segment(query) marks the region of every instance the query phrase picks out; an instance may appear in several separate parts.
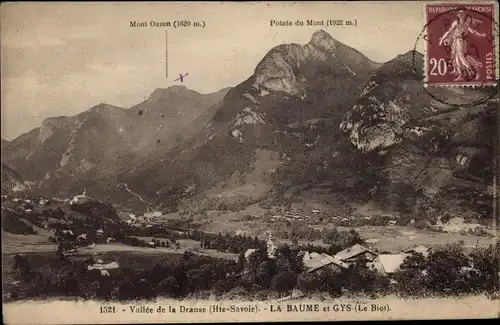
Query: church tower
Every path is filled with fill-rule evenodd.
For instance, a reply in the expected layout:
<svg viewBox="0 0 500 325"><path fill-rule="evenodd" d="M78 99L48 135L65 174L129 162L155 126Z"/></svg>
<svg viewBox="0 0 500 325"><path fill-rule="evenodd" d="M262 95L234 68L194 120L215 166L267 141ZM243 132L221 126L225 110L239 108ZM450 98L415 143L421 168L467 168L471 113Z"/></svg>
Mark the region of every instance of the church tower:
<svg viewBox="0 0 500 325"><path fill-rule="evenodd" d="M269 233L267 244L267 247L268 257L274 259L275 257L276 251L276 247L272 239L272 234L270 230Z"/></svg>

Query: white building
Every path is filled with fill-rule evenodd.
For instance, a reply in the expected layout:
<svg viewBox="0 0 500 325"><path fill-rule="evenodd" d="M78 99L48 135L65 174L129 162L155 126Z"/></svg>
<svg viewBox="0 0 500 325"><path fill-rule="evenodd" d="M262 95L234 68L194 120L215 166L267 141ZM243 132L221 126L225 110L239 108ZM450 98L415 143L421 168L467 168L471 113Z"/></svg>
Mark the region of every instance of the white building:
<svg viewBox="0 0 500 325"><path fill-rule="evenodd" d="M267 247L268 257L274 259L275 257L276 251L276 247L272 239L272 235L270 230L267 243Z"/></svg>
<svg viewBox="0 0 500 325"><path fill-rule="evenodd" d="M72 205L80 203L85 203L90 201L92 199L88 197L85 188L83 192L81 195L75 195L73 199L69 201L70 205Z"/></svg>
<svg viewBox="0 0 500 325"><path fill-rule="evenodd" d="M162 213L158 211L153 211L155 212L148 212L144 213L144 219L147 220L160 217L162 216Z"/></svg>
<svg viewBox="0 0 500 325"><path fill-rule="evenodd" d="M244 254L246 260L249 261L249 259L252 253L254 253L254 252L258 250L256 249L248 249Z"/></svg>

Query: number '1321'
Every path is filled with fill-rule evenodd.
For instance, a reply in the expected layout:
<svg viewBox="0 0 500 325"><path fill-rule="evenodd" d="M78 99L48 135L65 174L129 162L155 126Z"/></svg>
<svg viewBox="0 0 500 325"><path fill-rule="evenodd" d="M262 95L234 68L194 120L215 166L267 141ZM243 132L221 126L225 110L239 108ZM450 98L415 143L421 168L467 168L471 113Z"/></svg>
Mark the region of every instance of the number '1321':
<svg viewBox="0 0 500 325"><path fill-rule="evenodd" d="M115 313L116 311L116 307L112 306L101 306L100 309L100 313Z"/></svg>

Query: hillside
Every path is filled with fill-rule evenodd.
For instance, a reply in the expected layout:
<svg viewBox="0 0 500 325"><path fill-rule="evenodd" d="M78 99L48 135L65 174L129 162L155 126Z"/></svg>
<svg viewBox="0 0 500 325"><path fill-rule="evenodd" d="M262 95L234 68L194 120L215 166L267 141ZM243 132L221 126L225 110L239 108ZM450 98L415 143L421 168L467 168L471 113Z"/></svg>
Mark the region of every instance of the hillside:
<svg viewBox="0 0 500 325"><path fill-rule="evenodd" d="M1 148L2 150L8 146L10 142L11 141L9 141L5 139L1 139Z"/></svg>
<svg viewBox="0 0 500 325"><path fill-rule="evenodd" d="M207 208L226 207L237 210L257 201L265 205L290 203L290 199L300 199L300 189L321 189L323 201L349 205L376 202L391 210L425 216L427 212L439 209L481 218L492 214L492 183L498 123L496 111L498 97L476 105L466 104L484 97L484 89L433 89L432 97L422 86L423 57L419 52L410 51L382 64L374 62L321 30L314 33L307 44L282 44L271 49L256 66L252 75L240 84L213 94L203 95L181 86L155 90L145 101L129 109L102 104L76 116L47 119L40 127L13 140L2 152L3 158L27 180L37 182L39 191L52 195L73 196L85 188L94 197L143 210L154 207L175 210L179 203Z"/></svg>
<svg viewBox="0 0 500 325"><path fill-rule="evenodd" d="M140 159L159 151L167 151L182 139L184 128L203 117L205 112L222 98L229 89L224 89L216 93L205 95L189 90L184 86L174 86L169 88L155 90L147 100L129 109L125 109L107 104L97 105L80 114L68 117L64 116L46 119L40 127L20 136L12 141L2 151L2 157L8 164L13 165L22 177L37 184L37 191L47 195L71 196L80 192L85 183L97 183L103 176L111 175L131 167L127 163L134 159ZM204 124L199 122L198 127ZM95 193L100 195L105 193Z"/></svg>
<svg viewBox="0 0 500 325"><path fill-rule="evenodd" d="M242 197L257 199L253 189L275 187L285 180L267 175L254 180L250 191L242 191L248 182L247 175L254 175L260 165L274 165L269 169L272 174L280 174L280 170L294 168L306 178L311 176L308 170L311 166L304 162L318 144L322 153L333 150L338 145L331 140L339 136L338 125L343 115L355 102L364 84L378 64L371 61L355 50L337 41L324 31L317 31L312 37L310 42L303 46L296 44L280 45L270 50L256 67L253 75L244 82L230 90L221 103L210 123L193 137L163 157L163 165L151 160L142 168L134 171L129 179L137 187L145 178L144 194L149 197L157 195L174 199L206 192L215 186L225 188L224 193L218 195L233 197L236 190ZM258 155L263 150L269 152L268 159ZM261 200L268 193L259 193ZM290 162L284 157L290 157Z"/></svg>
<svg viewBox="0 0 500 325"><path fill-rule="evenodd" d="M471 214L478 217L491 215L493 198L487 188L493 184L494 149L498 123L495 100L473 106L453 106L442 103L460 100L465 104L475 97L480 98L484 94L479 90L466 90L462 97L455 91L443 88L434 92L442 101L437 101L426 92L421 86L423 78L422 72L423 58L420 53L409 52L385 64L376 71L361 94L357 102L344 118L340 126L341 130L347 135L355 148L369 157L375 168L366 170L365 178L370 181L367 185L372 196L377 197L388 206L395 206L404 211L416 211L420 209L434 208L452 212ZM416 57L417 68L413 68L413 57Z"/></svg>
<svg viewBox="0 0 500 325"><path fill-rule="evenodd" d="M6 165L2 163L1 174L1 181L2 193L18 193L26 191L28 188L23 179L18 172Z"/></svg>

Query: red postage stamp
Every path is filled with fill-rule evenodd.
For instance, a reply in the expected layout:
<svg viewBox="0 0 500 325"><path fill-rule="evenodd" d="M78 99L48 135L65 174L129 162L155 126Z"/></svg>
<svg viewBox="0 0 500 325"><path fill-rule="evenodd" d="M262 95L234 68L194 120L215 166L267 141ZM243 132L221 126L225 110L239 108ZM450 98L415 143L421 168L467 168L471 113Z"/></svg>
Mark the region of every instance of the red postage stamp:
<svg viewBox="0 0 500 325"><path fill-rule="evenodd" d="M426 86L489 86L496 85L497 75L497 55L496 50L495 7L493 3L476 3L472 4L464 3L434 3L425 5L426 25L426 33L425 82Z"/></svg>

